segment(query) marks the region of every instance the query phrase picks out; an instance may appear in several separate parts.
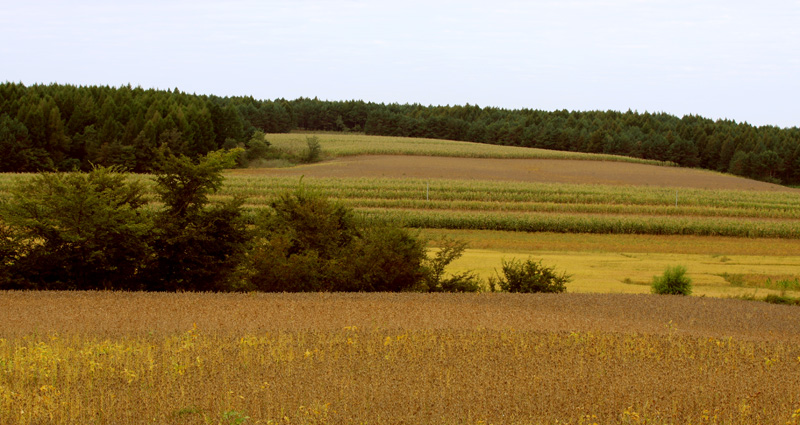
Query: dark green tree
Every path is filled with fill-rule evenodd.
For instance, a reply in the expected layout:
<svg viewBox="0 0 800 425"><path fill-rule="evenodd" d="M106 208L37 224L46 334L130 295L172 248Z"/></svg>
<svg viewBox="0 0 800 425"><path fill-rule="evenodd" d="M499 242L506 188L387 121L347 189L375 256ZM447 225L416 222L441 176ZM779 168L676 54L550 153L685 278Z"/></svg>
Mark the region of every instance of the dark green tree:
<svg viewBox="0 0 800 425"><path fill-rule="evenodd" d="M242 208L243 200L237 199L209 205L208 196L220 189L223 182L222 170L233 166L240 151L215 151L195 161L185 156L176 156L162 148L158 153L158 170L156 174L156 191L165 208L156 215L151 243L154 253L147 267L143 281L146 288L152 290L166 290L219 291L240 289L238 275L249 237Z"/></svg>
<svg viewBox="0 0 800 425"><path fill-rule="evenodd" d="M300 187L296 192L282 194L272 205L271 211L262 217L257 228L258 235L252 254L251 288L265 291L386 291L427 290L419 286L428 272L424 265L426 258L424 243L405 229L392 225L360 226L351 210Z"/></svg>
<svg viewBox="0 0 800 425"><path fill-rule="evenodd" d="M11 198L0 206L0 225L8 238L6 244L13 247L13 258L6 257L1 265L9 279L6 288L53 289L138 289L136 281L149 248L146 243L146 235L150 229L149 219L141 208L144 204L143 189L138 183L127 181L125 175L115 168L96 168L88 173L43 173L20 184L12 192Z"/></svg>
<svg viewBox="0 0 800 425"><path fill-rule="evenodd" d="M30 143L27 129L23 124L6 114L0 115L0 152L4 152L0 157L0 170L8 172L19 172L31 170L29 158Z"/></svg>

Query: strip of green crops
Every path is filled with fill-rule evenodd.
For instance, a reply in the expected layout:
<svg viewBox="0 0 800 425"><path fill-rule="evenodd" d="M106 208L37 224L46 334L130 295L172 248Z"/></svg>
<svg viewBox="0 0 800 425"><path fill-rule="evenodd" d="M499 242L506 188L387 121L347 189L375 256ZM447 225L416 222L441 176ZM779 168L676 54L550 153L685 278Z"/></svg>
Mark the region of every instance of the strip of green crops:
<svg viewBox="0 0 800 425"><path fill-rule="evenodd" d="M438 201L534 202L548 202L566 204L643 205L664 206L675 206L676 189L628 186L549 183L530 183L487 181L401 179L356 178L308 178L301 180L291 177L272 177L233 175L226 180L226 193L249 197L262 197L281 190L292 190L301 186L337 198L392 199L427 199ZM679 207L730 208L753 210L789 211L800 207L800 198L791 193L723 190L683 189L677 191Z"/></svg>
<svg viewBox="0 0 800 425"><path fill-rule="evenodd" d="M368 220L392 220L410 227L429 228L505 230L530 232L541 231L573 233L593 233L736 236L755 237L800 238L800 198L791 193L690 189L678 189L678 207L675 206L676 189L567 184L518 183L483 181L444 180L342 178L310 179L231 176L227 181L225 193L247 197L249 208L263 209L276 194L301 187L337 200L351 207Z"/></svg>
<svg viewBox="0 0 800 425"><path fill-rule="evenodd" d="M800 238L800 226L799 222L682 217L658 217L595 215L533 214L487 212L441 211L366 208L357 210L369 220L386 219L400 223L408 227L427 228L493 230L535 232L625 234L679 235L754 237L777 238Z"/></svg>
<svg viewBox="0 0 800 425"><path fill-rule="evenodd" d="M282 192L296 190L300 187L338 201L355 209L358 214L368 220L392 220L410 227L429 228L505 230L530 232L595 233L679 235L706 235L785 238L800 238L800 198L795 193L689 189L678 189L678 207L675 207L676 189L663 188L565 184L521 183L486 181L355 178L307 178L228 175L223 189L214 199L224 199L236 196L245 198L248 210L257 211L268 207L270 201ZM0 175L0 198L14 181L26 175ZM133 176L148 186L152 187L149 176Z"/></svg>

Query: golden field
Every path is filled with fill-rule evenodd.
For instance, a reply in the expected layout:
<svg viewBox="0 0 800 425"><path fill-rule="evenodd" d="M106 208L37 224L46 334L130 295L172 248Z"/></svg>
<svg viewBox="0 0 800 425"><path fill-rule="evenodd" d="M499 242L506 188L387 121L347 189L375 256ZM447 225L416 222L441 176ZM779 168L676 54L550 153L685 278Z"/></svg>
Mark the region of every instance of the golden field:
<svg viewBox="0 0 800 425"><path fill-rule="evenodd" d="M224 294L84 292L5 292L0 297L0 424L281 423L313 424L332 423L397 424L401 423L518 424L797 424L800 413L800 309L739 300L614 294Z"/></svg>
<svg viewBox="0 0 800 425"><path fill-rule="evenodd" d="M349 135L318 135L329 161L286 169L250 169L229 171L220 199L243 195L251 212L265 208L278 192L303 186L353 208L359 216L415 224L434 250L442 236L468 241L470 248L449 270L474 270L484 277L492 276L504 260L532 257L573 275L566 294L321 294L61 292L0 292L0 424L576 424L800 424L800 308L728 298L783 293L798 296L798 288L777 285L800 279L800 201L797 190L704 171L622 162L618 158L441 141ZM694 283L693 297L647 295L652 277L675 264L685 265ZM307 135L267 135L273 146L300 150ZM0 195L25 175L1 175ZM150 176L137 176L148 185Z"/></svg>
<svg viewBox="0 0 800 425"><path fill-rule="evenodd" d="M743 238L663 235L622 235L502 232L494 231L425 229L421 234L435 246L440 238L446 236L468 242L470 247L461 258L453 262L448 270L455 273L471 270L485 278L495 276L503 260L534 258L571 274L573 280L567 287L567 292L610 293L649 293L652 279L668 267L678 264L685 266L693 283L693 295L717 297L749 297L762 298L769 294L782 294L800 297L800 284L796 283L800 276L800 244L795 240L767 238ZM779 281L791 282L791 287L780 287Z"/></svg>

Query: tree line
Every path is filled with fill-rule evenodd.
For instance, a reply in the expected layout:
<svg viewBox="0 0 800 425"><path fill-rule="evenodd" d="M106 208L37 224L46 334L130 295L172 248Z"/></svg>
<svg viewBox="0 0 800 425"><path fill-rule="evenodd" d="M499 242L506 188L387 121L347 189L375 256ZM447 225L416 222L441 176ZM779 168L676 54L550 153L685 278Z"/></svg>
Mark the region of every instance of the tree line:
<svg viewBox="0 0 800 425"><path fill-rule="evenodd" d="M800 129L750 125L729 120L713 120L695 115L677 117L666 113L603 111L545 111L529 109L506 109L473 105L427 106L416 104L388 104L359 101L328 101L311 98L260 100L249 97L224 97L188 94L177 90L159 90L136 87L79 87L68 85L25 85L6 82L0 86L0 149L5 153L0 159L0 171L89 170L93 165L118 166L137 172L151 172L154 168L153 151L165 144L175 153L195 158L221 148L249 147L254 132L274 133L294 130L357 132L376 135L435 138L581 152L615 154L675 163L687 167L699 167L782 184L800 184Z"/></svg>

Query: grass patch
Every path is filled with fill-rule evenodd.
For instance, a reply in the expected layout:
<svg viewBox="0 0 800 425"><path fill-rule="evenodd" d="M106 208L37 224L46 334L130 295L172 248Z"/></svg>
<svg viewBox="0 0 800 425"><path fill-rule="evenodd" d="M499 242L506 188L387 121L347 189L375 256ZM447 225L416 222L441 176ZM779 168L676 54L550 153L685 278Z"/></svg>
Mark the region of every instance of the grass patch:
<svg viewBox="0 0 800 425"><path fill-rule="evenodd" d="M335 133L313 133L313 136L319 139L324 153L330 156L348 156L376 154L381 155L415 155L478 158L515 158L538 159L568 159L623 162L657 165L675 165L667 162L648 160L615 155L569 152L532 148L506 146L436 139L409 138L385 136L368 136L359 134ZM306 139L311 133L266 134L266 138L274 148L288 152L301 152L306 146Z"/></svg>

